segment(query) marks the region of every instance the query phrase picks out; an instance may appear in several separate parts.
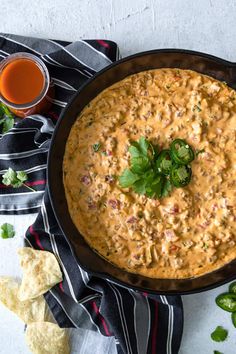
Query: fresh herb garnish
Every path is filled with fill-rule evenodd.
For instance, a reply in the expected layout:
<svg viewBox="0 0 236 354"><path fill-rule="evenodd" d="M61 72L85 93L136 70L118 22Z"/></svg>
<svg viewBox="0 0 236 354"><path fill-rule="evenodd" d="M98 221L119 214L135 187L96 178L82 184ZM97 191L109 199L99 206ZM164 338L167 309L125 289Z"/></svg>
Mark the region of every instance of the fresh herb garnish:
<svg viewBox="0 0 236 354"><path fill-rule="evenodd" d="M101 146L101 144L100 143L97 143L93 144L92 148L93 146L93 151L96 152L98 152Z"/></svg>
<svg viewBox="0 0 236 354"><path fill-rule="evenodd" d="M131 171L138 174L141 174L146 171L151 167L151 158L153 155L153 149L151 144L143 137L141 137L139 141L140 142L132 142L130 147L129 150L131 157L130 161L131 165Z"/></svg>
<svg viewBox="0 0 236 354"><path fill-rule="evenodd" d="M202 111L200 105L198 104L199 105L194 105L193 109L192 110L193 112L198 111L196 112L201 112Z"/></svg>
<svg viewBox="0 0 236 354"><path fill-rule="evenodd" d="M124 188L126 188L132 186L135 182L139 180L139 176L131 171L130 169L125 169L122 174L119 178L120 185Z"/></svg>
<svg viewBox="0 0 236 354"><path fill-rule="evenodd" d="M8 223L5 223L0 226L0 236L4 239L13 238L15 235L15 233L13 225L12 225Z"/></svg>
<svg viewBox="0 0 236 354"><path fill-rule="evenodd" d="M137 141L132 142L129 148L130 158L130 168L124 170L119 179L120 186L124 188L132 188L133 191L141 195L145 195L150 198L160 198L168 196L174 186L178 187L182 187L188 184L191 178L191 168L185 165L193 160L194 156L193 150L191 148L185 141L178 139L177 140L180 145L180 149L184 144L184 150L178 157L180 164L176 164L176 161L172 158L173 152L169 150L163 150L158 154L156 147L151 144L148 140L142 137ZM176 176L173 178L172 169Z"/></svg>
<svg viewBox="0 0 236 354"><path fill-rule="evenodd" d="M170 181L169 179L166 179L163 185L162 194L163 197L167 197L169 195L173 188L173 186Z"/></svg>
<svg viewBox="0 0 236 354"><path fill-rule="evenodd" d="M143 195L153 198L162 196L162 191L163 177L159 173L154 170L154 160L155 150L151 143L143 137L141 137L138 142L133 141L129 147L130 157L130 169L125 169L119 179L120 186L124 188L131 187L137 193Z"/></svg>
<svg viewBox="0 0 236 354"><path fill-rule="evenodd" d="M196 150L196 155L197 157L200 153L201 154L205 152L205 149L200 149L202 150Z"/></svg>
<svg viewBox="0 0 236 354"><path fill-rule="evenodd" d="M30 190L35 192L35 190L29 186L24 183L28 180L28 177L25 171L15 171L11 168L9 167L7 171L2 177L2 183L7 186L11 186L14 188L18 188L24 186Z"/></svg>
<svg viewBox="0 0 236 354"><path fill-rule="evenodd" d="M211 333L211 336L212 340L219 342L223 341L227 338L228 334L228 331L226 330L221 326L217 326L215 330Z"/></svg>
<svg viewBox="0 0 236 354"><path fill-rule="evenodd" d="M214 354L223 354L223 353L216 350L214 350Z"/></svg>
<svg viewBox="0 0 236 354"><path fill-rule="evenodd" d="M13 128L14 124L14 116L10 111L7 106L0 102L0 125L2 125L2 132L3 134L7 132L12 128Z"/></svg>

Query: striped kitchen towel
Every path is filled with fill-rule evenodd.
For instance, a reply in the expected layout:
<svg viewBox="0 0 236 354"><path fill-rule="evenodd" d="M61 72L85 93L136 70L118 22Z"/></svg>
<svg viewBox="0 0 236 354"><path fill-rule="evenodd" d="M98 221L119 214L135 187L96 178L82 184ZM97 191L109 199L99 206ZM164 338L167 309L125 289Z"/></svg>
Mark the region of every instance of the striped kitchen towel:
<svg viewBox="0 0 236 354"><path fill-rule="evenodd" d="M39 39L6 34L0 34L0 58L2 59L13 53L22 51L31 53L40 57L47 66L56 86L56 94L51 111L44 117L40 115L33 115L21 120L7 133L0 137L0 171L1 175L10 167L16 170L25 170L29 176L28 185L33 187L37 192L30 192L24 188L14 189L0 184L0 214L17 214L39 212L36 222L26 231L26 244L37 249L46 250L54 253L59 261L64 275L64 280L45 295L46 300L56 320L61 327L74 327L94 330L105 336L114 336L116 340L117 352L125 354L143 354L147 353L170 354L178 353L181 340L183 324L183 315L182 302L180 296L156 296L140 293L93 276L80 268L69 247L56 221L49 199L46 184L46 163L49 144L56 122L61 111L67 104L79 87L98 71L119 58L118 46L113 42L105 40L81 40L73 43L51 40ZM110 354L105 352L100 354Z"/></svg>

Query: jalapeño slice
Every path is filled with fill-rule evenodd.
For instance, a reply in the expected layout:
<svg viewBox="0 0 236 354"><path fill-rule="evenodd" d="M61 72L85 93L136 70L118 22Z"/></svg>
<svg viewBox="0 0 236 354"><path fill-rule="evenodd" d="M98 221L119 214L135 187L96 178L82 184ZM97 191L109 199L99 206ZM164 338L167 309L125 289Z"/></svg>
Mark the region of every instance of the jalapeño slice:
<svg viewBox="0 0 236 354"><path fill-rule="evenodd" d="M169 175L173 164L171 157L171 155L170 150L165 149L167 150L162 150L158 156L156 162L156 169L158 173L166 175Z"/></svg>
<svg viewBox="0 0 236 354"><path fill-rule="evenodd" d="M230 312L235 312L236 310L236 294L232 293L223 293L225 294L218 295L215 301L218 306L224 310Z"/></svg>
<svg viewBox="0 0 236 354"><path fill-rule="evenodd" d="M171 170L170 177L170 179L173 185L178 188L181 187L188 185L191 179L192 171L190 167L185 165L174 165Z"/></svg>
<svg viewBox="0 0 236 354"><path fill-rule="evenodd" d="M236 295L236 282L234 282L230 284L229 288L229 292L231 293L235 293Z"/></svg>
<svg viewBox="0 0 236 354"><path fill-rule="evenodd" d="M236 326L236 312L233 312L231 315L232 322L235 328Z"/></svg>
<svg viewBox="0 0 236 354"><path fill-rule="evenodd" d="M194 153L192 148L188 144L185 140L179 139L175 139L171 144L171 156L175 163L182 165L186 165L190 163L190 162L194 160Z"/></svg>

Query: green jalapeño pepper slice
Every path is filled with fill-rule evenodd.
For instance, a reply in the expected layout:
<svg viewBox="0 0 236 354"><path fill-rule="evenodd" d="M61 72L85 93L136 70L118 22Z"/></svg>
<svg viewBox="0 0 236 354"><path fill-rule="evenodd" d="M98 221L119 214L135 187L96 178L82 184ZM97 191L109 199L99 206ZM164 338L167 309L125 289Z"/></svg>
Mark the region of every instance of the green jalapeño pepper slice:
<svg viewBox="0 0 236 354"><path fill-rule="evenodd" d="M186 165L190 163L190 162L194 160L194 154L193 149L189 146L187 142L181 139L175 139L171 144L171 156L175 163L182 165Z"/></svg>
<svg viewBox="0 0 236 354"><path fill-rule="evenodd" d="M236 282L234 282L230 284L229 288L229 292L231 293L235 293L236 295Z"/></svg>
<svg viewBox="0 0 236 354"><path fill-rule="evenodd" d="M216 301L215 299L217 305L224 310L230 312L235 312L236 310L236 294L230 293L225 293L218 296L217 295Z"/></svg>
<svg viewBox="0 0 236 354"><path fill-rule="evenodd" d="M165 149L167 150L162 150L158 156L156 162L156 166L157 172L165 175L169 175L173 164L171 157L170 150L169 150Z"/></svg>
<svg viewBox="0 0 236 354"><path fill-rule="evenodd" d="M235 328L236 326L236 312L233 312L231 316L232 322Z"/></svg>
<svg viewBox="0 0 236 354"><path fill-rule="evenodd" d="M173 185L178 188L181 187L188 185L191 179L192 171L190 167L189 166L181 165L174 165L171 170L170 177L170 179Z"/></svg>

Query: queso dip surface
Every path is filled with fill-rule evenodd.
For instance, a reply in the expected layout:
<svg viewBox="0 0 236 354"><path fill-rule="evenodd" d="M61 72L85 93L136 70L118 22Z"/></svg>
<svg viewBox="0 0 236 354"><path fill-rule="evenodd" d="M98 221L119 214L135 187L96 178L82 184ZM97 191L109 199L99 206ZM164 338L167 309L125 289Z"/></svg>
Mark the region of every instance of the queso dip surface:
<svg viewBox="0 0 236 354"><path fill-rule="evenodd" d="M236 147L236 92L225 84L214 79L189 70L159 69L142 72L128 77L100 93L82 112L73 126L68 139L64 159L64 184L69 211L73 222L92 248L109 261L119 267L131 272L154 278L182 278L198 276L216 269L236 258ZM188 186L174 189L169 196L159 200L136 194L130 189L121 188L117 178L129 164L129 141L138 140L142 135L162 148L168 148L172 140L176 138L185 139L198 153L191 165L193 178Z"/></svg>

